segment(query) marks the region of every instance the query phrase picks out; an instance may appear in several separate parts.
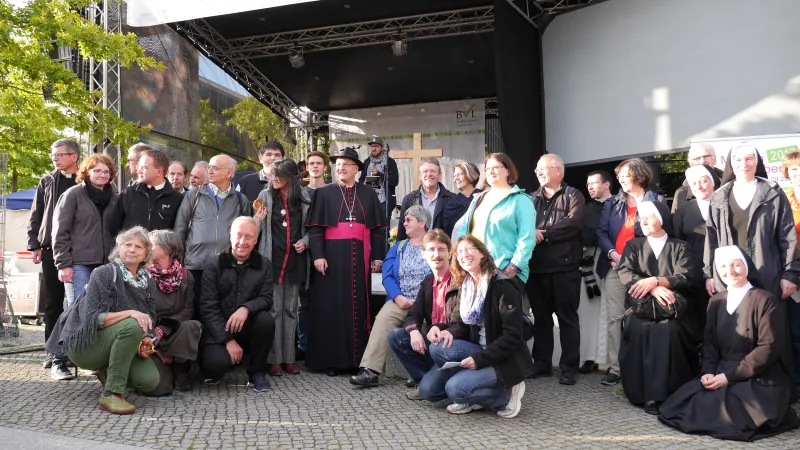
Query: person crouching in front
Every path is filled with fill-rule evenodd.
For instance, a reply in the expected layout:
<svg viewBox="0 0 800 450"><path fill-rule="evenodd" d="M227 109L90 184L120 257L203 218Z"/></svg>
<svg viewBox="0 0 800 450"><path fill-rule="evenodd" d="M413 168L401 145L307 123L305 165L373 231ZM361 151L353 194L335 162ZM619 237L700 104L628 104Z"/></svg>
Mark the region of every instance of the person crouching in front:
<svg viewBox="0 0 800 450"><path fill-rule="evenodd" d="M78 367L97 371L97 375L104 387L99 403L100 409L115 414L130 414L137 410L135 406L124 399L123 394L128 384L140 392L149 392L155 389L159 382L159 374L147 349L152 349L158 341L153 332L153 320L156 316L155 305L152 295L155 284L145 270L151 256L151 244L146 230L138 225L116 236L116 245L109 257L110 263L97 268L91 273L85 295L74 302L60 317L47 343L47 351L56 354L66 354Z"/></svg>
<svg viewBox="0 0 800 450"><path fill-rule="evenodd" d="M230 233L230 248L216 256L209 259L203 269L202 292L200 306L203 325L203 334L201 339L200 362L201 370L206 378L206 384L218 384L223 375L242 362L245 349L249 352L249 364L247 370L249 383L257 393L269 390L271 386L267 378L267 358L274 339L275 323L270 311L273 305L272 269L268 259L254 250L258 236L258 224L252 217L240 216L233 221Z"/></svg>
<svg viewBox="0 0 800 450"><path fill-rule="evenodd" d="M534 366L523 337L522 297L520 291L506 274L498 270L484 244L472 235L464 235L455 242L456 256L451 268L455 283L460 286L458 313L460 319L442 327L435 326L430 329L427 339L434 344L429 347L432 359L440 369L435 383L421 389L422 397L431 400L450 398L454 403L446 407L449 414L463 414L483 408L494 410L501 418L513 418L519 413L525 389L525 378L534 372ZM443 368L446 363L459 363L456 367Z"/></svg>

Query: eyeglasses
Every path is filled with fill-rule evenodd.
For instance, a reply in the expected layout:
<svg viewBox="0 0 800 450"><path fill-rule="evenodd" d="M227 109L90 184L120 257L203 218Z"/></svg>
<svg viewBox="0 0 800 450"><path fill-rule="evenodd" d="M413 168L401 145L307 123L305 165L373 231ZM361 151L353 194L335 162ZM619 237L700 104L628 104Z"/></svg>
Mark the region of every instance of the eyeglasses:
<svg viewBox="0 0 800 450"><path fill-rule="evenodd" d="M476 247L472 246L468 247L464 247L459 249L456 253L458 256L462 256L472 252L476 250Z"/></svg>
<svg viewBox="0 0 800 450"><path fill-rule="evenodd" d="M337 163L335 167L338 168L343 167L347 167L358 166L358 164L352 163Z"/></svg>
<svg viewBox="0 0 800 450"><path fill-rule="evenodd" d="M504 166L501 165L497 166L486 166L485 170L487 171L485 172L490 172L507 168Z"/></svg>
<svg viewBox="0 0 800 450"><path fill-rule="evenodd" d="M212 171L227 170L231 170L228 168L211 165L208 166L208 171Z"/></svg>
<svg viewBox="0 0 800 450"><path fill-rule="evenodd" d="M547 166L545 167L539 167L535 168L534 173L538 173L537 174L546 170L547 169L554 169L559 167L557 166Z"/></svg>
<svg viewBox="0 0 800 450"><path fill-rule="evenodd" d="M96 175L110 176L112 171L108 170L90 169L91 172Z"/></svg>
<svg viewBox="0 0 800 450"><path fill-rule="evenodd" d="M68 156L73 154L75 153L70 152L67 152L63 153L52 153L49 155L51 159L59 159L65 156Z"/></svg>
<svg viewBox="0 0 800 450"><path fill-rule="evenodd" d="M691 161L699 161L705 159L713 159L714 157L714 155L706 154L707 155L696 156L688 159Z"/></svg>

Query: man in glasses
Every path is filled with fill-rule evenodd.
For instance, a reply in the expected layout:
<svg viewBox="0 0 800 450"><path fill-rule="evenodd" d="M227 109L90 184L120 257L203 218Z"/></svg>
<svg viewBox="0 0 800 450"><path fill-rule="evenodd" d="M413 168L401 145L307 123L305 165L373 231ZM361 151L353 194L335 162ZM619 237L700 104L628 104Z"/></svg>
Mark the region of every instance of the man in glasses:
<svg viewBox="0 0 800 450"><path fill-rule="evenodd" d="M211 158L208 167L208 182L186 193L179 209L174 228L185 248L184 267L192 273L196 283L194 315L199 318L199 303L201 295L200 282L202 278L204 264L213 257L223 252L230 243L228 238L232 222L239 216L252 216L251 201L243 194L235 190L232 181L238 164L232 157L225 155L218 155Z"/></svg>
<svg viewBox="0 0 800 450"><path fill-rule="evenodd" d="M579 267L583 258L583 252L580 235L586 220L585 200L580 191L567 185L564 181L565 170L562 158L554 154L548 154L541 157L536 166L536 175L541 187L531 195L536 212L536 243L530 263L531 275L527 283L527 291L534 318L534 340L532 354L536 370L533 377L549 376L552 372L551 364L554 345L553 329L554 325L552 317L554 312L558 320L562 352L559 364L561 371L559 384L572 385L576 383L578 367L580 363L580 328L578 310L580 299L581 275Z"/></svg>
<svg viewBox="0 0 800 450"><path fill-rule="evenodd" d="M45 342L49 337L63 309L63 301L65 294L64 284L58 280L58 271L55 265L54 260L51 237L54 209L60 196L71 187L75 186L75 175L78 168L77 164L80 154L79 143L69 139L59 139L52 144L50 156L54 166L55 170L44 175L38 184L27 229L28 235L27 249L33 253L33 261L37 264L42 263L43 280L45 285ZM42 366L48 369L52 367L52 356L48 355Z"/></svg>
<svg viewBox="0 0 800 450"><path fill-rule="evenodd" d="M716 156L714 148L711 144L703 142L698 143L692 143L688 152L688 162L690 167L702 164L706 164L712 167L716 166ZM688 183L685 179L683 184L675 191L672 204L672 213L674 214L680 205L695 198ZM723 173L721 169L713 168L721 180Z"/></svg>
<svg viewBox="0 0 800 450"><path fill-rule="evenodd" d="M330 375L357 368L366 347L371 326L369 304L371 289L371 272L380 272L386 251L386 241L382 235L387 222L379 206L378 198L374 190L356 182L356 174L364 168L355 149L347 148L338 155L331 157L337 182L317 188L306 223L309 228L311 258L316 272L312 295L315 303L311 309L306 365L309 370L325 371Z"/></svg>

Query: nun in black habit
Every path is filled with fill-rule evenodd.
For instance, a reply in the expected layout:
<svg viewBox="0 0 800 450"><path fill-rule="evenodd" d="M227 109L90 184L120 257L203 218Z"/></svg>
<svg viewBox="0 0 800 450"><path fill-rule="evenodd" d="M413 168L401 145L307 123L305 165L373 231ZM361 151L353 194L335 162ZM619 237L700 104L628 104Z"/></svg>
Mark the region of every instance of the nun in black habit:
<svg viewBox="0 0 800 450"><path fill-rule="evenodd" d="M697 374L699 366L697 350L701 336L693 310L687 303L686 298L695 270L689 246L686 242L669 237L664 227L670 228L670 213L667 206L658 202L641 202L638 207L641 228L645 236L628 241L623 252L618 273L622 284L628 287L627 304L628 308L622 322L622 339L619 356L623 389L630 402L635 405L643 405L646 413L657 414L660 404L673 392ZM658 319L640 317L632 307L637 300L649 298L655 302L653 310L663 308L672 310L673 314L668 318L660 314Z"/></svg>
<svg viewBox="0 0 800 450"><path fill-rule="evenodd" d="M689 299L701 330L704 325L709 296L703 282L703 262L706 233L706 222L709 216L710 200L716 189L720 187L720 181L715 169L708 165L702 164L691 167L686 170L686 181L694 198L680 205L672 217L672 236L689 244L695 271L692 275L693 281L689 290Z"/></svg>
<svg viewBox="0 0 800 450"><path fill-rule="evenodd" d="M749 265L752 283L757 287L770 291L781 299L786 299L797 291L797 280L800 275L800 251L797 244L797 234L789 201L782 188L775 182L761 176L766 176L762 160L755 146L746 142L742 142L735 145L729 154L721 186L711 197L704 256L704 275L707 292L710 296L724 289L714 271L714 252L717 247L736 245L743 251Z"/></svg>
<svg viewBox="0 0 800 450"><path fill-rule="evenodd" d="M661 407L659 421L686 433L707 434L716 438L741 441L752 441L797 428L800 424L797 414L790 406L793 393L792 356L788 341L785 305L770 292L754 288L748 280L748 262L737 246L725 246L715 250L715 266L727 290L713 296L708 308L703 348L702 377L688 382L668 398Z"/></svg>

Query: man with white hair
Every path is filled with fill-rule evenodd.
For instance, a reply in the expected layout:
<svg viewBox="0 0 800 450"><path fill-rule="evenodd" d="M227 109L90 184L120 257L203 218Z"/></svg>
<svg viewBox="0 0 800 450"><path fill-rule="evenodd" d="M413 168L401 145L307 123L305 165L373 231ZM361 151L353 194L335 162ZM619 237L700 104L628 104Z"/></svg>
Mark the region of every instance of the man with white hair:
<svg viewBox="0 0 800 450"><path fill-rule="evenodd" d="M190 189L195 189L201 186L205 183L207 179L208 163L205 161L197 161L191 171L189 177Z"/></svg>
<svg viewBox="0 0 800 450"><path fill-rule="evenodd" d="M203 271L202 288L195 289L202 292L202 300L200 304L203 327L199 357L201 369L207 384L217 384L224 374L242 362L245 349L249 355L247 372L249 384L257 392L268 391L271 386L267 379L267 357L274 341L275 325L271 312L273 300L272 266L267 258L255 251L260 225L251 217L237 217L231 225L228 243L230 248L207 260ZM213 157L211 165L215 165Z"/></svg>
<svg viewBox="0 0 800 450"><path fill-rule="evenodd" d="M184 244L186 251L184 259L184 267L191 272L195 280L202 280L203 266L208 259L223 252L229 246L228 235L232 223L238 216L252 216L252 209L249 199L243 194L236 191L231 181L236 171L237 163L232 157L225 155L218 155L211 158L208 168L208 182L188 192L181 204L175 223L174 230ZM199 314L200 287L195 289L195 316Z"/></svg>
<svg viewBox="0 0 800 450"><path fill-rule="evenodd" d="M580 329L578 311L580 300L581 274L579 267L583 258L583 251L580 238L586 219L586 207L584 198L580 191L567 185L564 181L564 164L562 158L554 154L546 154L538 161L535 171L541 187L531 195L536 212L536 245L530 263L531 275L527 283L527 292L534 318L533 346L532 355L536 369L533 377L548 376L552 374L552 357L554 346L553 329L554 325L552 317L554 312L558 319L562 352L559 364L561 369L560 384L575 385L580 361Z"/></svg>
<svg viewBox="0 0 800 450"><path fill-rule="evenodd" d="M704 142L692 143L688 152L688 161L690 168L700 164L706 164L709 166L714 167L716 163L716 156L714 148L710 143ZM680 205L694 198L688 182L684 180L683 184L674 192L671 211L674 215ZM721 170L713 168L720 180L723 174Z"/></svg>

